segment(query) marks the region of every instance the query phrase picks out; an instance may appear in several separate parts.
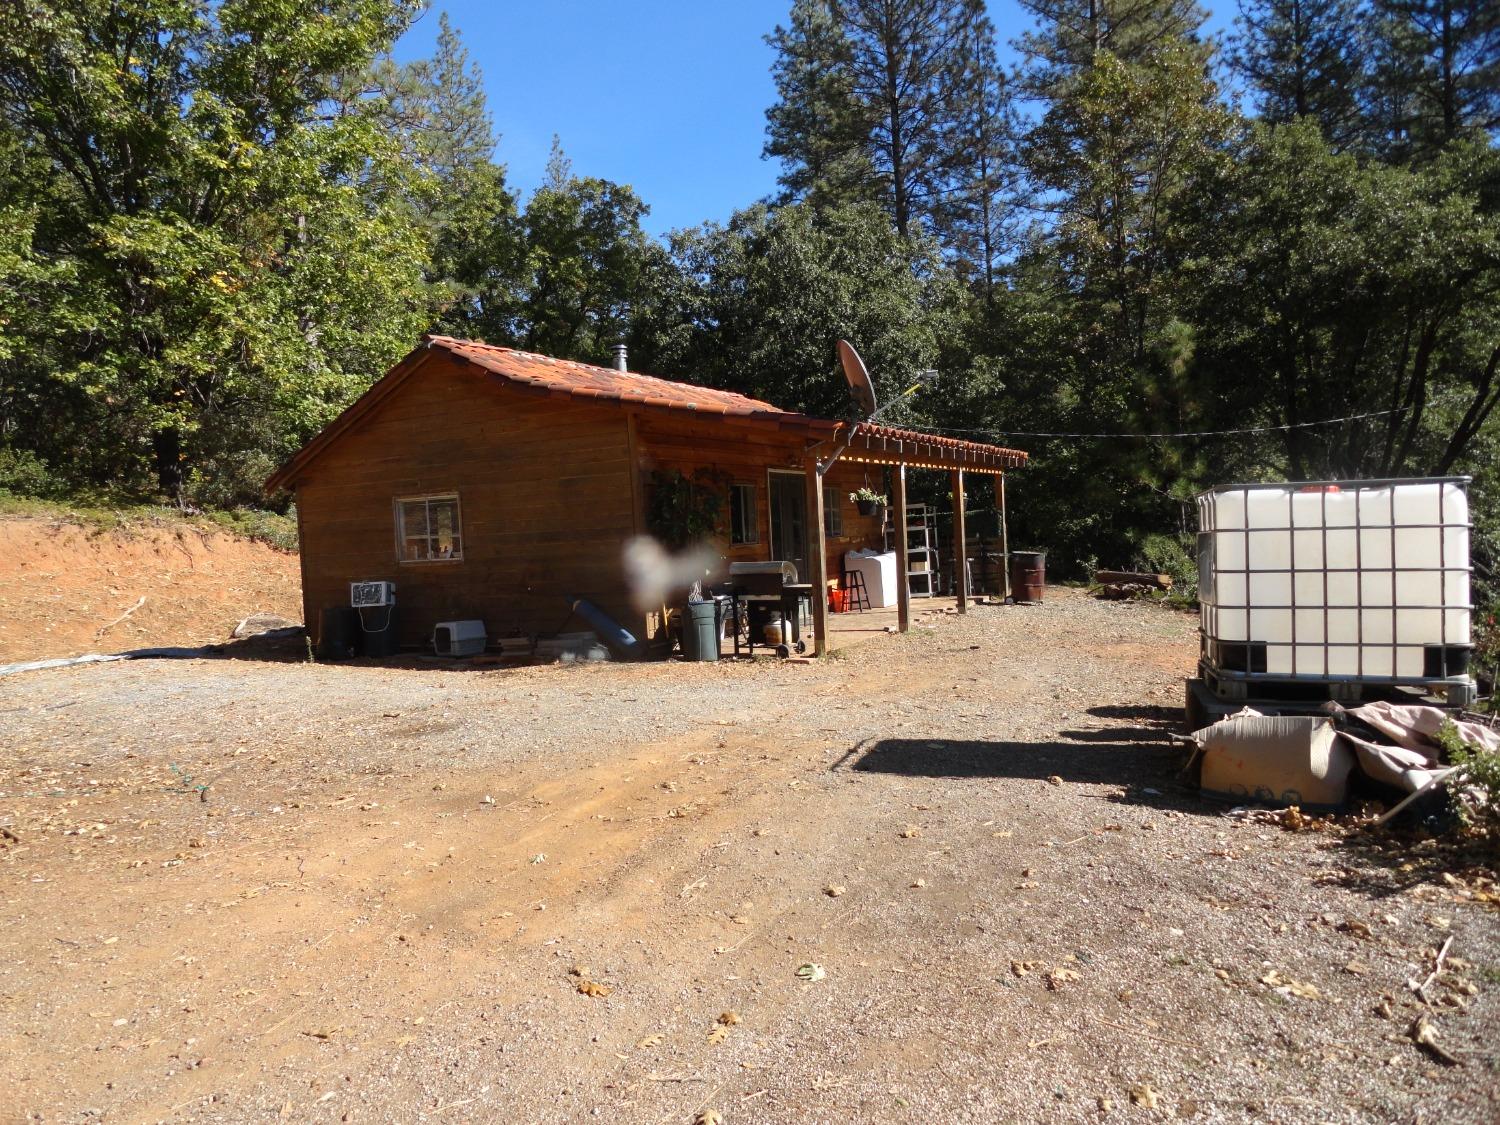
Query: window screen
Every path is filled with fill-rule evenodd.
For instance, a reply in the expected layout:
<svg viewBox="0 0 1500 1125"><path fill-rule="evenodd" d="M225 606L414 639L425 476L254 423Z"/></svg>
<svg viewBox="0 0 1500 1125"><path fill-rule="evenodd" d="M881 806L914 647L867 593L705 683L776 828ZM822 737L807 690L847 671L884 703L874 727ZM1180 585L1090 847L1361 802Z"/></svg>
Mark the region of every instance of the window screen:
<svg viewBox="0 0 1500 1125"><path fill-rule="evenodd" d="M824 513L825 535L832 537L842 536L844 532L839 489L826 484L823 488L824 498Z"/></svg>
<svg viewBox="0 0 1500 1125"><path fill-rule="evenodd" d="M396 503L398 544L401 562L412 562L458 560L462 558L462 541L458 497L453 495L398 499Z"/></svg>
<svg viewBox="0 0 1500 1125"><path fill-rule="evenodd" d="M730 540L732 544L752 544L758 542L757 499L755 485L736 483L730 486Z"/></svg>

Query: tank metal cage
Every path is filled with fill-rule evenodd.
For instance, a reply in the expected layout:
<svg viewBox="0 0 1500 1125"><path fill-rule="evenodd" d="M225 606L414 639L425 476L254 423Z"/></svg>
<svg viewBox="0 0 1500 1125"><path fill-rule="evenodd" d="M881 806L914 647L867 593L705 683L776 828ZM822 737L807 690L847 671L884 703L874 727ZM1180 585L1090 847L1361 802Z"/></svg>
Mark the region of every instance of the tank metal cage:
<svg viewBox="0 0 1500 1125"><path fill-rule="evenodd" d="M1229 484L1199 495L1200 675L1221 700L1255 696L1358 699L1366 685L1416 686L1443 694L1450 704L1472 703L1476 687L1468 673L1471 650L1470 535L1465 477Z"/></svg>

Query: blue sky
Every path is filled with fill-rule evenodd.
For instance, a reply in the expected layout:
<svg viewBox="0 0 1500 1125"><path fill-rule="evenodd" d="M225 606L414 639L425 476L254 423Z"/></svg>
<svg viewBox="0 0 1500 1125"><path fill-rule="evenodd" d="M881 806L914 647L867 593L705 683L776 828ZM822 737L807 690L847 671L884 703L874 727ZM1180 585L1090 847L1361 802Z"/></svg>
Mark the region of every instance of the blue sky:
<svg viewBox="0 0 1500 1125"><path fill-rule="evenodd" d="M652 210L645 225L653 233L720 219L774 191L778 165L761 159L766 109L775 98L770 72L773 54L762 38L787 16L791 0L740 0L730 3L678 0L556 0L529 4L488 0L435 0L434 7L397 45L396 57L405 60L431 54L440 10L445 10L484 74L489 105L500 140L496 157L508 167L510 185L527 195L539 183L556 133L576 172L632 185ZM1028 28L1030 21L1013 0L990 0L990 12L1004 42ZM1210 28L1223 28L1228 17L1210 17Z"/></svg>

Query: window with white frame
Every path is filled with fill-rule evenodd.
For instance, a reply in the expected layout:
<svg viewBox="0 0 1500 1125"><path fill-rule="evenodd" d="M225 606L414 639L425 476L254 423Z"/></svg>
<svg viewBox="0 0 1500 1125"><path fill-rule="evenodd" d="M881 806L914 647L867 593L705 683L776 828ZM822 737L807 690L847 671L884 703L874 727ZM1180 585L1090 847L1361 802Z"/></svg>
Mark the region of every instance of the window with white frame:
<svg viewBox="0 0 1500 1125"><path fill-rule="evenodd" d="M732 483L729 490L730 510L730 544L753 544L758 542L757 496L755 484L747 483Z"/></svg>
<svg viewBox="0 0 1500 1125"><path fill-rule="evenodd" d="M457 494L400 498L396 499L396 526L399 558L401 562L454 561L462 559L462 541L459 502Z"/></svg>
<svg viewBox="0 0 1500 1125"><path fill-rule="evenodd" d="M832 537L840 537L844 534L842 512L839 489L829 485L823 485L825 535Z"/></svg>

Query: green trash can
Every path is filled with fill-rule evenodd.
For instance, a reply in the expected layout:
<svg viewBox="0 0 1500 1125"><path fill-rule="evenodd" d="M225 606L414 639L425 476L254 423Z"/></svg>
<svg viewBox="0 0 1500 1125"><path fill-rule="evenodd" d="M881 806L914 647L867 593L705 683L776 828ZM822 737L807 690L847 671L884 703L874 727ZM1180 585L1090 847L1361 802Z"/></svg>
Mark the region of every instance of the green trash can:
<svg viewBox="0 0 1500 1125"><path fill-rule="evenodd" d="M718 605L714 600L695 602L688 602L683 620L682 635L682 646L684 657L691 661L718 661L720 654L720 629Z"/></svg>

